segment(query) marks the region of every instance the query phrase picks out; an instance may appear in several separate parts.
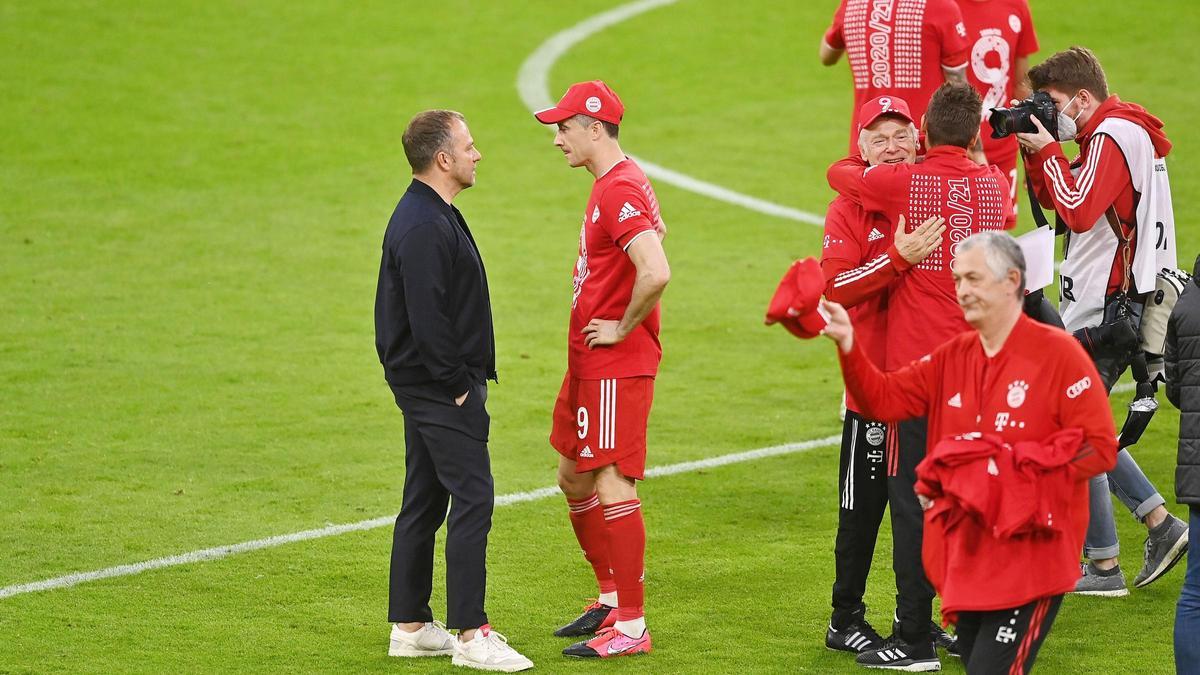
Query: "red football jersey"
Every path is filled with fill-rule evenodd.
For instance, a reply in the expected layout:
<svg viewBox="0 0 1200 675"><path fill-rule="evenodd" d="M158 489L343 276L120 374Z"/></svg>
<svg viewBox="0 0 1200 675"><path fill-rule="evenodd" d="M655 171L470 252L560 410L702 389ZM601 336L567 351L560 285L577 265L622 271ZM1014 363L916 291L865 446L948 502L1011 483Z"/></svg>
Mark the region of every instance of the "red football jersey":
<svg viewBox="0 0 1200 675"><path fill-rule="evenodd" d="M981 166L968 159L965 149L951 146L937 146L929 151L922 162L915 164L882 164L863 169L856 159L844 159L832 166L829 175L832 188L862 205L865 210L882 213L894 224L903 213L910 232L931 216L944 216L946 228L940 247L906 273L892 288L889 300L887 370L893 370L923 356L963 331L969 329L957 301L951 268L959 243L975 232L1002 229L1011 204L1008 180L995 166Z"/></svg>
<svg viewBox="0 0 1200 675"><path fill-rule="evenodd" d="M1008 107L1018 83L1013 76L1015 61L1038 51L1038 44L1027 0L958 0L967 34L971 46L967 79L983 98L983 118L981 128L985 153L991 163L1004 167L1010 164L1014 167L1018 144L1014 135L1001 139L991 139L992 128L987 120L991 108Z"/></svg>
<svg viewBox="0 0 1200 675"><path fill-rule="evenodd" d="M592 319L621 320L631 299L637 271L625 250L634 238L648 232L651 237L661 221L658 201L648 179L635 162L626 157L594 182L581 227L579 253L573 275L573 295L570 319L568 363L571 375L581 379L621 378L656 375L662 351L659 339L661 309L657 305L642 323L619 344L588 349L582 330Z"/></svg>
<svg viewBox="0 0 1200 675"><path fill-rule="evenodd" d="M854 81L855 95L851 126L850 151L856 153L858 137L854 117L863 104L876 97L885 95L898 96L906 101L915 120L919 123L935 90L945 81L942 67L957 68L967 64L968 44L960 10L953 0L842 0L824 39L829 46L846 51Z"/></svg>

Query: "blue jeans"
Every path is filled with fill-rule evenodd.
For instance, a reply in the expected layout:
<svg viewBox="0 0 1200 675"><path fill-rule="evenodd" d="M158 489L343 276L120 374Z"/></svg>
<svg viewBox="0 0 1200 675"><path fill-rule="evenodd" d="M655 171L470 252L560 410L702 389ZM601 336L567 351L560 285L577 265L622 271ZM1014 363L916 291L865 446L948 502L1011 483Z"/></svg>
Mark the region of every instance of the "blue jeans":
<svg viewBox="0 0 1200 675"><path fill-rule="evenodd" d="M1174 630L1174 641L1175 659L1177 675L1200 675L1200 505L1192 504L1189 511L1189 543L1186 573L1177 608Z"/></svg>
<svg viewBox="0 0 1200 675"><path fill-rule="evenodd" d="M1111 472L1093 477L1089 483L1090 518L1085 541L1085 556L1090 559L1101 560L1117 557L1120 552L1110 493L1111 490L1140 522L1158 506L1165 504L1165 500L1150 482L1127 450L1121 450L1117 456L1117 463Z"/></svg>

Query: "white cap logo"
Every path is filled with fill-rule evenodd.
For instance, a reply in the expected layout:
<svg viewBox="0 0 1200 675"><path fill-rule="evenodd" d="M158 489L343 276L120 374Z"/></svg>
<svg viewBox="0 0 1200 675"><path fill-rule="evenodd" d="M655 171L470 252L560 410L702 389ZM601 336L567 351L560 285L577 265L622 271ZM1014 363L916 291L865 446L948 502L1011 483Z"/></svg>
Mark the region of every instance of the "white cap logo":
<svg viewBox="0 0 1200 675"><path fill-rule="evenodd" d="M585 108L590 112L595 113L600 111L602 106L601 100L597 96L592 96L585 100Z"/></svg>

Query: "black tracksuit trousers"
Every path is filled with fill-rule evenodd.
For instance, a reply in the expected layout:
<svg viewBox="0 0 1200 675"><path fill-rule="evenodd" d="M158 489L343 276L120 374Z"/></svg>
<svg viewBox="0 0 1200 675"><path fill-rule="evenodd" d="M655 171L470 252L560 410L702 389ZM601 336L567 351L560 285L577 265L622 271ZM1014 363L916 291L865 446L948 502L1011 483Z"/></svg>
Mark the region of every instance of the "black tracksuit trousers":
<svg viewBox="0 0 1200 675"><path fill-rule="evenodd" d="M896 613L900 623L899 637L910 644L929 640L934 590L924 572L922 556L923 526L923 513L914 490L917 466L926 454L927 419L920 418L897 423L897 456L893 463L895 474L888 479L889 501L894 543L893 564L897 586Z"/></svg>
<svg viewBox="0 0 1200 675"><path fill-rule="evenodd" d="M844 423L839 466L839 500L838 527L834 546L835 580L833 585L831 625L840 630L865 614L863 599L882 517L888 501L888 482L885 461L886 425L867 420L855 411L847 410Z"/></svg>

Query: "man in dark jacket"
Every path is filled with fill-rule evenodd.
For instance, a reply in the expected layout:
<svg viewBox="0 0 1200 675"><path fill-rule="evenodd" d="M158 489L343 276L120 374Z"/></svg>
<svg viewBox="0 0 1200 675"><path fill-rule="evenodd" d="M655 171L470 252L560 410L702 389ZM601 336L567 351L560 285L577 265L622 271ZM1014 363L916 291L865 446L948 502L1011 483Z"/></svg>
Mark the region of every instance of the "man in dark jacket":
<svg viewBox="0 0 1200 675"><path fill-rule="evenodd" d="M486 546L495 499L487 445L490 419L485 408L487 379L496 380L494 335L486 275L479 251L461 213L450 203L457 194L475 183L475 165L482 159L461 113L435 109L414 116L403 136L404 151L413 171L413 181L395 209L385 233L375 307L376 347L388 383L405 418L405 483L402 507L395 524L390 576L389 621L393 623L388 654L409 657L453 655L452 663L477 669L510 672L532 668L533 663L510 647L502 636L490 629L484 607L486 575ZM450 504L446 549L447 625L460 630L457 641L433 617L430 607L435 533L445 518Z"/></svg>
<svg viewBox="0 0 1200 675"><path fill-rule="evenodd" d="M1177 674L1200 674L1200 290L1198 277L1194 275L1172 312L1168 325L1165 359L1167 397L1181 412L1176 478L1176 497L1178 502L1189 506L1189 547L1186 575L1177 607L1174 640ZM1200 275L1200 258L1198 256L1193 274Z"/></svg>

